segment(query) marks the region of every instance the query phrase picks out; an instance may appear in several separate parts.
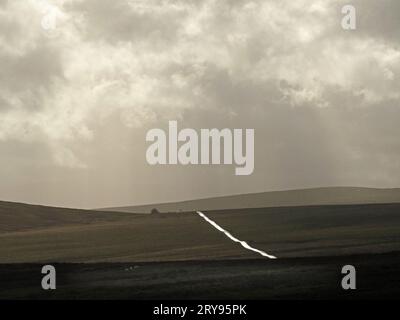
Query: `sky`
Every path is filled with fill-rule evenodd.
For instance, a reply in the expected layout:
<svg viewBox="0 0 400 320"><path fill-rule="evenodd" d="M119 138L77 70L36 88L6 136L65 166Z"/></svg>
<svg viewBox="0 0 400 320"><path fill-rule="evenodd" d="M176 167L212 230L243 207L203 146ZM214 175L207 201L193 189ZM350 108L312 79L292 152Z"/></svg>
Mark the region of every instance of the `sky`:
<svg viewBox="0 0 400 320"><path fill-rule="evenodd" d="M361 0L347 1L301 0L260 1L196 0L159 1L149 0L0 0L0 200L83 208L141 204L243 193L326 186L400 187L400 2L396 0ZM234 176L234 165L192 166L173 165L151 166L146 162L146 132L153 128L167 128L169 120L178 120L178 128L253 128L255 132L255 169L251 176ZM357 30L343 30L341 7L346 4L355 5L357 17Z"/></svg>

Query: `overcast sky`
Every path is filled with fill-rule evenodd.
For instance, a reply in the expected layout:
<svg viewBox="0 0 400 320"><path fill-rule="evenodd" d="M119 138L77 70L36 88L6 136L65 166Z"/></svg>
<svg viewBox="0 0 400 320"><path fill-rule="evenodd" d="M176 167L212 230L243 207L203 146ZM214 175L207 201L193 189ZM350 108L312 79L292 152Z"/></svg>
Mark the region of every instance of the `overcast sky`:
<svg viewBox="0 0 400 320"><path fill-rule="evenodd" d="M400 187L400 3L396 0L329 1L325 0L236 1L68 0L0 0L0 200L4 200L87 208L169 201L228 194L309 187L343 185L381 187ZM146 132L151 128L167 128L168 120L178 120L179 128L255 128L255 170L251 176L234 176L234 166L149 166L146 161ZM341 28L341 7L349 2L357 8L357 31L346 31ZM50 12L55 13L56 29L49 27Z"/></svg>

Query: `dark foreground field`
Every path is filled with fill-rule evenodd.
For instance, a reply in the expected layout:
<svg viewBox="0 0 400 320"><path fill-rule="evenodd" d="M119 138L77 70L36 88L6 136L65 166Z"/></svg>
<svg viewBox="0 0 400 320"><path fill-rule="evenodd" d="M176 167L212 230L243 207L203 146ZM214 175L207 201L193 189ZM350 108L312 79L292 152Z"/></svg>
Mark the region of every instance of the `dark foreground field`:
<svg viewBox="0 0 400 320"><path fill-rule="evenodd" d="M41 276L41 265L31 264L0 265L0 299L168 299L373 299L395 299L400 297L400 253L383 254L340 257L329 257L268 260L262 259L240 260L139 263L79 264L56 264L57 276L57 289L53 291L45 291L40 288ZM357 290L344 291L341 287L341 267L347 264L355 265L357 272Z"/></svg>

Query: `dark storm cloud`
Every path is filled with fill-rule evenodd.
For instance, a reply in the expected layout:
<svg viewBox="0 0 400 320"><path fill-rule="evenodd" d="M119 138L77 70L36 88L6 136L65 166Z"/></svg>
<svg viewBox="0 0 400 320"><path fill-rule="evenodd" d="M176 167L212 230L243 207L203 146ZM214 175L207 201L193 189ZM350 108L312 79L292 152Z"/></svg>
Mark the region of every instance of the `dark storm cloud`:
<svg viewBox="0 0 400 320"><path fill-rule="evenodd" d="M62 78L62 67L58 51L55 50L46 46L41 46L25 52L19 56L15 56L8 54L0 55L0 59L4 64L0 71L0 80L2 88L6 88L14 93L18 94L25 91L37 91L51 87L53 81L57 78Z"/></svg>

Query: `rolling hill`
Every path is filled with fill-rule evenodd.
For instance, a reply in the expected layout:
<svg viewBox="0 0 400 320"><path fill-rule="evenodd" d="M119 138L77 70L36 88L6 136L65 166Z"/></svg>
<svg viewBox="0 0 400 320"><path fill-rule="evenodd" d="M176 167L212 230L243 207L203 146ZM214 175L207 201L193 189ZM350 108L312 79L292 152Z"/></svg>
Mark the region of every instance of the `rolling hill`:
<svg viewBox="0 0 400 320"><path fill-rule="evenodd" d="M13 263L53 261L58 262L105 262L197 260L258 258L259 256L244 249L213 228L193 211L169 213L137 214L118 212L107 212L47 207L16 203L2 202L0 206L0 263ZM254 247L279 257L302 257L400 251L400 203L391 203L316 205L316 200L299 198L305 191L290 191L291 197L283 198L280 192L276 202L271 201L271 193L266 197L270 204L275 203L291 202L292 206L284 206L253 208L243 208L203 211L214 221L240 239L248 242ZM394 201L395 190L389 190L387 196L382 189L377 193L372 190L362 190L364 198L367 193L380 196L369 199L370 202L388 200ZM297 195L296 200L313 205L294 206L293 194ZM307 191L315 196L316 192L324 192L324 199L328 201L327 190ZM331 194L330 200L339 201L338 192ZM342 201L350 201L342 193L341 188ZM245 195L249 197L258 195Z"/></svg>
<svg viewBox="0 0 400 320"><path fill-rule="evenodd" d="M324 188L302 189L298 190L278 191L258 193L235 195L203 199L175 202L144 205L107 208L98 209L104 211L108 211L138 213L150 213L152 209L156 209L160 212L181 212L199 210L218 210L231 209L254 208L276 207L299 206L326 205L372 204L381 203L400 203L400 189L382 189L370 188L348 187L326 187Z"/></svg>
<svg viewBox="0 0 400 320"><path fill-rule="evenodd" d="M45 299L105 299L152 299L156 298L205 299L246 299L348 298L377 298L398 296L400 285L400 207L398 189L386 190L355 188L317 189L246 195L191 201L175 204L148 206L163 211L188 211L144 214L109 211L96 211L49 207L0 201L0 298ZM197 206L210 209L202 212L239 239L258 249L279 257L275 260L267 259L242 247L211 226L190 209ZM350 296L340 288L340 269L345 264L356 265L358 272L357 291ZM41 268L44 263L56 265L58 278L56 294L40 289ZM145 212L134 207L127 210Z"/></svg>

